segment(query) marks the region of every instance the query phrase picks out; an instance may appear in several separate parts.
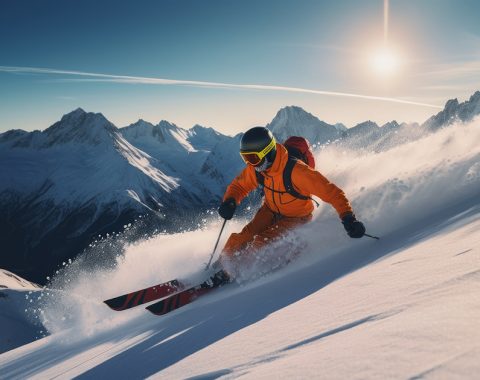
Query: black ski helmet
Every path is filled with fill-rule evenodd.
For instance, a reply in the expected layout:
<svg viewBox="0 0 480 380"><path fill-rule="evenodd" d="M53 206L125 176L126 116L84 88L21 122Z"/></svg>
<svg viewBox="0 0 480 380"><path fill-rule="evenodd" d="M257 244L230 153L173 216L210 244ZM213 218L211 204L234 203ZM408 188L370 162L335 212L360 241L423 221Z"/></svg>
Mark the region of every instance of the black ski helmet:
<svg viewBox="0 0 480 380"><path fill-rule="evenodd" d="M266 155L256 164L252 163L258 171L262 171L271 166L275 160L276 154L276 148L275 139L271 131L264 127L255 127L248 130L242 137L240 144L240 153L245 161L248 162L244 153L260 153L270 146L273 145Z"/></svg>

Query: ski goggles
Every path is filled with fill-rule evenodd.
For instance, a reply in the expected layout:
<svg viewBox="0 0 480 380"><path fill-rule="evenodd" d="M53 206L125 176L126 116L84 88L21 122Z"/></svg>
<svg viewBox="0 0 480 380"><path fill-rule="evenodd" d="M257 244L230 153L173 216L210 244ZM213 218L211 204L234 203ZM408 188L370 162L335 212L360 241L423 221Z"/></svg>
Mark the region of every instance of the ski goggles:
<svg viewBox="0 0 480 380"><path fill-rule="evenodd" d="M255 166L259 165L265 156L275 147L276 143L275 139L273 137L271 141L262 151L258 152L240 152L240 154L245 163Z"/></svg>

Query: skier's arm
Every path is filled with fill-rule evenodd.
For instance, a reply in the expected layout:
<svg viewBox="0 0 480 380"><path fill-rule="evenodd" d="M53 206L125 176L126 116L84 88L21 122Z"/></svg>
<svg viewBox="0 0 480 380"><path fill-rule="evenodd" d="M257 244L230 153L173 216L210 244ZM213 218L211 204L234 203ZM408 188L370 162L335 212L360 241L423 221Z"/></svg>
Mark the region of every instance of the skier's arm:
<svg viewBox="0 0 480 380"><path fill-rule="evenodd" d="M224 201L230 198L236 199L235 200L238 205L251 191L253 191L258 185L255 173L255 169L251 166L247 166L231 183L228 187L223 198Z"/></svg>
<svg viewBox="0 0 480 380"><path fill-rule="evenodd" d="M320 198L321 200L330 204L334 207L341 219L348 214L353 212L352 208L344 192L320 173L317 171L312 169L306 165L304 165L297 163L292 172L292 182L299 192L306 195L314 195Z"/></svg>

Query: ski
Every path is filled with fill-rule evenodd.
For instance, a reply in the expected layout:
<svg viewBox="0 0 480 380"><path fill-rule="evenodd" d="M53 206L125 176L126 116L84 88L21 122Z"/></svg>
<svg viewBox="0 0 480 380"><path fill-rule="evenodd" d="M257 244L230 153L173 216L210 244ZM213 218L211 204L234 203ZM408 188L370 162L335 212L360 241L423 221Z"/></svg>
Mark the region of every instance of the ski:
<svg viewBox="0 0 480 380"><path fill-rule="evenodd" d="M166 298L149 306L146 307L147 310L156 315L163 315L175 310L192 302L198 297L207 293L216 288L213 287L211 288L202 288L199 286L193 287L180 292Z"/></svg>
<svg viewBox="0 0 480 380"><path fill-rule="evenodd" d="M208 293L215 289L223 286L229 283L230 281L229 277L224 277L223 271L220 271L208 280L199 285L188 288L146 307L147 310L156 315L163 315L191 303L199 297Z"/></svg>
<svg viewBox="0 0 480 380"><path fill-rule="evenodd" d="M103 301L107 305L113 310L120 311L128 309L156 300L169 296L185 289L185 285L177 280L174 280L159 284L129 293Z"/></svg>

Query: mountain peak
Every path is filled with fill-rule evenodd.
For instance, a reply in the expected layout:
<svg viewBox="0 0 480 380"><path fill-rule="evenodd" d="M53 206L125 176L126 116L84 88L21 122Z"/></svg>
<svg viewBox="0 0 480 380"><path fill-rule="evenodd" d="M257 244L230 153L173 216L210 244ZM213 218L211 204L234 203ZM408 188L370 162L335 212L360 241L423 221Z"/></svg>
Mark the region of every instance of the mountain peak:
<svg viewBox="0 0 480 380"><path fill-rule="evenodd" d="M116 132L117 128L100 113L85 112L82 108L78 108L73 111L65 115L57 122L43 132L47 137L44 146L49 146L73 141L78 143L85 143L97 145L110 138L112 133Z"/></svg>
<svg viewBox="0 0 480 380"><path fill-rule="evenodd" d="M320 120L310 113L309 113L302 108L297 106L286 106L280 109L272 121L269 125L281 125L279 124L285 125L291 122L306 121L312 121L319 122Z"/></svg>
<svg viewBox="0 0 480 380"><path fill-rule="evenodd" d="M368 120L364 122L358 124L354 127L352 129L354 128L360 130L368 130L375 129L379 128L377 124L374 122L370 120Z"/></svg>
<svg viewBox="0 0 480 380"><path fill-rule="evenodd" d="M151 123L147 121L143 120L145 119L139 118L141 119L138 119L136 123L133 124L145 125L148 124L146 125L151 125Z"/></svg>
<svg viewBox="0 0 480 380"><path fill-rule="evenodd" d="M322 144L329 141L332 141L340 137L341 133L335 126L326 123L320 120L315 116L298 106L286 106L279 110L273 120L266 127L271 130L275 137L280 141L284 141L290 136L302 136L308 139L311 144Z"/></svg>
<svg viewBox="0 0 480 380"><path fill-rule="evenodd" d="M143 135L151 132L153 128L153 124L149 122L142 119L138 119L137 121L131 124L120 129L122 133L129 131L131 133L132 133L138 137L139 135Z"/></svg>
<svg viewBox="0 0 480 380"><path fill-rule="evenodd" d="M209 151L220 141L226 137L214 129L210 127L205 127L197 124L188 130L188 136L187 138L189 142L196 150L200 150Z"/></svg>
<svg viewBox="0 0 480 380"><path fill-rule="evenodd" d="M158 155L158 149L170 149L190 150L191 148L188 143L185 143L187 132L173 123L166 120L162 120L157 124L155 125L140 118L137 122L121 129L120 131L124 138L134 145L138 145L146 152L155 157ZM160 143L162 145L156 145Z"/></svg>
<svg viewBox="0 0 480 380"><path fill-rule="evenodd" d="M459 103L457 98L451 99L446 102L444 109L427 120L422 126L434 130L451 124L457 121L466 122L470 121L475 117L480 114L480 91L476 91L468 100L462 103Z"/></svg>
<svg viewBox="0 0 480 380"><path fill-rule="evenodd" d="M166 120L162 120L156 125L159 127L165 129L180 129L177 125Z"/></svg>
<svg viewBox="0 0 480 380"><path fill-rule="evenodd" d="M469 101L471 103L480 103L480 91L476 91L470 98Z"/></svg>
<svg viewBox="0 0 480 380"><path fill-rule="evenodd" d="M213 131L214 129L210 127L205 127L199 124L195 124L194 126L189 129L194 132L201 131L208 131L212 130Z"/></svg>
<svg viewBox="0 0 480 380"><path fill-rule="evenodd" d="M306 112L303 108L298 106L292 105L288 106L286 106L282 108L281 108L279 112Z"/></svg>
<svg viewBox="0 0 480 380"><path fill-rule="evenodd" d="M387 128L395 129L400 127L400 124L395 120L388 122L384 124L381 128L384 129L389 129Z"/></svg>
<svg viewBox="0 0 480 380"><path fill-rule="evenodd" d="M85 111L80 107L77 107L76 109L71 112L72 115L74 113L83 114L87 112Z"/></svg>
<svg viewBox="0 0 480 380"><path fill-rule="evenodd" d="M298 117L302 115L313 117L315 117L314 116L306 111L302 108L298 106L290 105L292 106L286 106L280 109L277 113L275 117L276 118L293 118Z"/></svg>
<svg viewBox="0 0 480 380"><path fill-rule="evenodd" d="M82 108L78 107L78 108L62 116L61 121L68 120L75 120L83 117L87 114Z"/></svg>
<svg viewBox="0 0 480 380"><path fill-rule="evenodd" d="M447 112L456 108L457 106L458 108L459 103L457 98L455 98L447 101L444 108Z"/></svg>

